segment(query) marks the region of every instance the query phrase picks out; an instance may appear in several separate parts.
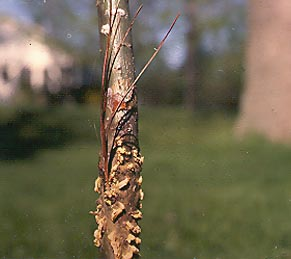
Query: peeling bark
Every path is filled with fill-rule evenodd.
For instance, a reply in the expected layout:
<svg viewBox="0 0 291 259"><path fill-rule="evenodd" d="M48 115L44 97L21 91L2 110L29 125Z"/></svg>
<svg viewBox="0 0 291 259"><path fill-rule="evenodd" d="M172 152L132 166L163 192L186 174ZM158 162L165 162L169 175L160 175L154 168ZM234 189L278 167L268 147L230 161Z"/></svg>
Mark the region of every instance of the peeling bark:
<svg viewBox="0 0 291 259"><path fill-rule="evenodd" d="M99 176L96 180L94 191L99 193L96 211L92 212L99 227L94 233L94 244L102 249L107 259L129 259L138 257L141 240L139 237L141 230L137 222L142 218L141 207L141 201L144 197L141 187L142 179L140 175L143 159L140 153L138 138L138 114L136 89L133 85L135 77L134 57L132 47L132 41L130 33L123 39L130 25L128 0L97 0L97 4L101 47L100 52L104 59L103 74L101 113L100 125L102 150L99 162Z"/></svg>

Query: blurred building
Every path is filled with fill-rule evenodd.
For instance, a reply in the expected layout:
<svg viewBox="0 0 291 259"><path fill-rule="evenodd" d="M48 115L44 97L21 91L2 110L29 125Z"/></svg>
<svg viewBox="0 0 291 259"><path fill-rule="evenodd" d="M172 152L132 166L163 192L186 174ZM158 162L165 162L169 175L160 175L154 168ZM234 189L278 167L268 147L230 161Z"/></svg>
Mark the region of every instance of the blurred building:
<svg viewBox="0 0 291 259"><path fill-rule="evenodd" d="M49 92L54 93L58 92L66 81L63 74L63 70L73 66L73 58L62 50L47 44L47 38L43 28L34 24L28 25L7 17L1 17L0 22L0 103L12 102L15 95L19 89L24 80L26 84L28 84L33 91L39 91L45 88Z"/></svg>

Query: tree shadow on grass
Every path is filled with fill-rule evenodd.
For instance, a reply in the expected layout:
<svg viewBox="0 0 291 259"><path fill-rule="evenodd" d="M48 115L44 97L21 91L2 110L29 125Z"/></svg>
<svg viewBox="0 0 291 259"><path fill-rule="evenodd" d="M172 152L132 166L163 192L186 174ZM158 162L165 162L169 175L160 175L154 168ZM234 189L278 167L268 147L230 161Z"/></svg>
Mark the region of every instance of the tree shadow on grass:
<svg viewBox="0 0 291 259"><path fill-rule="evenodd" d="M7 118L0 120L0 160L7 160L26 159L31 157L39 151L45 148L59 148L73 139L73 133L71 129L61 121L58 121L53 114L47 114L50 113L46 110L21 109L14 112Z"/></svg>

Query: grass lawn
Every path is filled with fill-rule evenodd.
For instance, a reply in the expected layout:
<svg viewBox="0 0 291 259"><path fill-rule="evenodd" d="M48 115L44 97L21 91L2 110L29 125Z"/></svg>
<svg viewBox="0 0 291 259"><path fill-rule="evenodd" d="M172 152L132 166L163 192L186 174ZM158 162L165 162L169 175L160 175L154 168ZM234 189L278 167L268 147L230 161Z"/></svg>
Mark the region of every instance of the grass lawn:
<svg viewBox="0 0 291 259"><path fill-rule="evenodd" d="M143 228L142 237L142 257L148 259L291 259L291 148L273 144L259 138L252 138L238 143L232 135L233 118L223 115L212 116L190 115L180 109L166 108L155 110L142 107L140 118L140 142L145 161L143 172L145 197L143 206L144 218L141 223ZM85 140L75 142L60 149L43 150L31 159L6 162L0 162L0 258L32 258L39 259L50 258L61 259L74 258L91 259L100 257L92 242L95 223L93 217L87 213L94 208L96 196L93 190L94 180L97 174L98 146L95 133L90 129ZM89 126L88 119L96 120L93 109L83 109L80 113L77 121L80 131Z"/></svg>

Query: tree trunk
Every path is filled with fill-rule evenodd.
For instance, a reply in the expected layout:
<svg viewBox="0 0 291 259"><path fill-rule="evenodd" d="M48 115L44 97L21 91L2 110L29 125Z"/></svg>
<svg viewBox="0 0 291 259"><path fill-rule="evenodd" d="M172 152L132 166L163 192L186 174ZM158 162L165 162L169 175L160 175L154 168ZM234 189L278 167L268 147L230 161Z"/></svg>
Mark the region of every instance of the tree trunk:
<svg viewBox="0 0 291 259"><path fill-rule="evenodd" d="M248 23L249 29L249 37L247 42L245 91L242 97L240 117L237 126L237 133L242 135L248 132L254 132L259 133L272 140L284 142L291 141L291 121L289 113L291 106L291 73L290 75L291 59L290 51L291 33L290 27L291 21L291 4L290 0L277 0L279 1L267 0L263 1L257 0L250 0L248 13L249 17Z"/></svg>
<svg viewBox="0 0 291 259"><path fill-rule="evenodd" d="M185 13L190 27L186 37L187 41L187 58L185 64L186 64L185 71L186 87L184 100L186 108L192 111L195 111L197 106L197 62L197 53L198 37L197 25L196 10L197 3L188 0L185 3Z"/></svg>
<svg viewBox="0 0 291 259"><path fill-rule="evenodd" d="M125 36L130 25L128 0L97 0L101 49L101 55L104 59L100 129L102 151L100 155L99 166L99 175L95 183L95 191L99 193L96 211L92 212L95 216L98 228L94 233L94 242L96 246L101 248L107 259L131 259L139 256L139 247L141 240L139 236L141 230L137 222L142 217L141 208L141 202L143 195L141 187L142 179L140 175L143 158L140 154L138 139L138 116L136 88L132 85L135 78L135 70L131 35Z"/></svg>

